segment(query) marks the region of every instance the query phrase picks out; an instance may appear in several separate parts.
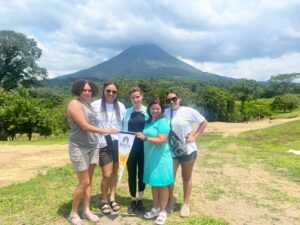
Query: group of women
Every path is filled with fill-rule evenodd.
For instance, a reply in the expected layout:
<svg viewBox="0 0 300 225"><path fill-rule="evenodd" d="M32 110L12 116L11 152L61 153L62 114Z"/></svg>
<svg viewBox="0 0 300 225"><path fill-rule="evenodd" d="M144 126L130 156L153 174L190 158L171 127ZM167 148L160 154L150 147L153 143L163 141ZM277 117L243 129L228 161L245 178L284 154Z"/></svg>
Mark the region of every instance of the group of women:
<svg viewBox="0 0 300 225"><path fill-rule="evenodd" d="M136 135L127 163L128 183L131 200L128 207L128 212L144 212L143 195L147 183L152 189L153 205L152 209L144 214L145 219L156 219L155 224L164 224L167 218L167 212L172 212L176 201L174 194L174 182L179 164L182 168L183 190L183 203L180 213L180 217L187 217L190 213L188 204L192 186L192 172L194 163L197 156L197 148L194 140L204 131L207 124L206 119L198 112L192 108L181 106L181 99L178 93L174 91L168 91L166 98L169 108L165 110L161 100L157 98L152 99L147 107L142 104L143 92L137 87L131 88L129 95L133 106L126 110L124 105L117 100L118 88L114 82L106 82L103 87L102 98L89 104L89 100L98 94L99 90L93 82L85 80L77 80L72 86L72 94L78 97L69 103L67 112L71 127L69 146L70 159L79 179L79 183L74 192L71 212L68 219L71 224L83 224L82 219L87 219L93 222L99 222L99 217L90 211L91 186L93 174L96 164L99 163L102 173L101 188L101 213L106 214L119 211L120 207L116 200L116 194L118 163L118 131L133 131ZM173 154L168 142L168 136L171 128L184 142L185 154L180 157ZM78 206L83 197L83 210L81 218L78 214ZM196 129L192 129L193 122L197 124Z"/></svg>

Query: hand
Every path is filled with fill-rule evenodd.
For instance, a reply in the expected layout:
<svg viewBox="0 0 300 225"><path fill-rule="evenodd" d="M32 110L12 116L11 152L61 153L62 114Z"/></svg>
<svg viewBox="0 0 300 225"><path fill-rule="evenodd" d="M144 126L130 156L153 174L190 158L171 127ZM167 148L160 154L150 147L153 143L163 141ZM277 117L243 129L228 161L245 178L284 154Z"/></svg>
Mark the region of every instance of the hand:
<svg viewBox="0 0 300 225"><path fill-rule="evenodd" d="M194 136L190 134L188 134L186 138L186 143L195 142L196 139L195 136Z"/></svg>
<svg viewBox="0 0 300 225"><path fill-rule="evenodd" d="M137 138L142 139L140 140L144 140L145 139L145 135L141 132L137 132L136 134Z"/></svg>
<svg viewBox="0 0 300 225"><path fill-rule="evenodd" d="M108 129L108 134L114 134L118 133L118 130L115 128L110 128L112 129Z"/></svg>

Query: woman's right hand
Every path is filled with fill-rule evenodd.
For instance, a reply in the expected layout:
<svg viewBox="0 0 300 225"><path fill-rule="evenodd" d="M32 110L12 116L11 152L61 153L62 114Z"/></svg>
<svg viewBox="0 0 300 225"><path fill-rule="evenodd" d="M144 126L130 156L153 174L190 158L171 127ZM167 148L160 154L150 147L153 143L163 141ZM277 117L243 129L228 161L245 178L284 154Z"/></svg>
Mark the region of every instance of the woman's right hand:
<svg viewBox="0 0 300 225"><path fill-rule="evenodd" d="M112 129L108 129L107 132L109 134L114 134L118 133L118 130L115 128L110 128Z"/></svg>

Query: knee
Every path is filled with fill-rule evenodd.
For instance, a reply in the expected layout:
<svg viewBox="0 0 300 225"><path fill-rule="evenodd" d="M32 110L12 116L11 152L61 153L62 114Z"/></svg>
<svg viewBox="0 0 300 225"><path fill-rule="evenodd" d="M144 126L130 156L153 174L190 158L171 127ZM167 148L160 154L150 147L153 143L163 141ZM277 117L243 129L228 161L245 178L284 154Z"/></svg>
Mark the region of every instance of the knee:
<svg viewBox="0 0 300 225"><path fill-rule="evenodd" d="M182 176L182 178L183 182L187 183L191 183L192 181L192 180L191 176Z"/></svg>
<svg viewBox="0 0 300 225"><path fill-rule="evenodd" d="M113 175L113 171L109 172L106 172L102 174L102 178L105 180L107 180L111 179Z"/></svg>
<svg viewBox="0 0 300 225"><path fill-rule="evenodd" d="M80 182L79 187L79 188L84 189L88 189L86 188L90 187L91 184L89 180L87 180Z"/></svg>

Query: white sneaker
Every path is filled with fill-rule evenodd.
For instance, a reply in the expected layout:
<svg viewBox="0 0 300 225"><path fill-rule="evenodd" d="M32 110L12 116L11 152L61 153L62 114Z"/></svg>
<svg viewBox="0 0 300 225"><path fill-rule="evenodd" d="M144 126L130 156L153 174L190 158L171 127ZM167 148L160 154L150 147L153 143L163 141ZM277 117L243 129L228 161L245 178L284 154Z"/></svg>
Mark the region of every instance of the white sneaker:
<svg viewBox="0 0 300 225"><path fill-rule="evenodd" d="M154 218L158 216L160 212L160 208L157 209L153 208L152 209L144 214L144 218L149 219L150 219Z"/></svg>
<svg viewBox="0 0 300 225"><path fill-rule="evenodd" d="M187 217L190 215L190 209L188 205L184 204L183 204L181 208L180 215L180 217L184 217L182 218Z"/></svg>

